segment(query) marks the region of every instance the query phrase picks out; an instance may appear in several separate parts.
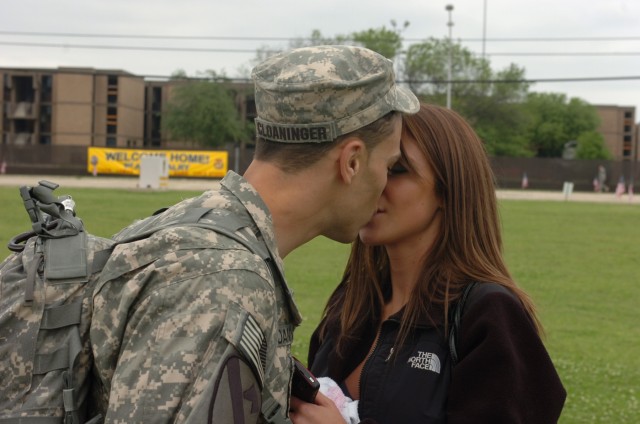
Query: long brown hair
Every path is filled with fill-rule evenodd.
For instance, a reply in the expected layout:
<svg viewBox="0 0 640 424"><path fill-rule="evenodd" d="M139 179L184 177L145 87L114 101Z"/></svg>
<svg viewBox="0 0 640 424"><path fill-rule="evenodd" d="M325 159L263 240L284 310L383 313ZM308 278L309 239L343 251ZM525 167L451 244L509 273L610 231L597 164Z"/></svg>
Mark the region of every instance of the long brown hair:
<svg viewBox="0 0 640 424"><path fill-rule="evenodd" d="M410 300L404 309L401 327L396 344L401 346L410 330L420 317L428 317L434 325L443 323L446 332L448 325L448 315L450 304L458 299L465 285L475 281L496 283L506 287L517 296L541 333L542 327L537 317L533 303L527 294L514 283L503 259L501 229L495 187L495 180L484 146L475 132L465 120L455 112L438 106L422 104L418 114L403 116L403 133L411 135L434 172L436 193L442 204L442 218L437 237L423 261L419 279ZM337 343L339 353L347 342L366 326L379 323L382 308L390 288L390 265L384 246L367 246L357 239L353 244L342 282L325 308L325 321L320 335L326 336L328 323L339 321L340 334ZM409 157L405 162L410 167L411 161Z"/></svg>

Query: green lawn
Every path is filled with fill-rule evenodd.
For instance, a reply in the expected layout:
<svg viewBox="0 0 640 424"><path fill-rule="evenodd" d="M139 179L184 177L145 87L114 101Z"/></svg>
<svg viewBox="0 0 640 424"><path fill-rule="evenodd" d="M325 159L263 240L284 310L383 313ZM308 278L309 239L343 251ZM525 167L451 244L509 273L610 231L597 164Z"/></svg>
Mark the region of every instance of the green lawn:
<svg viewBox="0 0 640 424"><path fill-rule="evenodd" d="M534 298L547 333L546 344L569 393L561 423L640 423L640 329L638 325L640 298L640 208L634 205L558 202L508 201L500 201L504 229L506 258L514 277ZM294 355L306 359L306 348L310 334L318 321L326 300L340 278L350 248L319 237L294 252L286 260L286 273L305 321L296 332ZM144 217L159 208L197 194L193 192L150 192L98 189L70 189L63 192L72 195L76 201L78 213L84 220L89 231L102 236L110 236L135 219ZM0 224L0 239L4 244L12 235L31 228L17 190L0 186L1 217ZM5 249L0 257L10 253Z"/></svg>

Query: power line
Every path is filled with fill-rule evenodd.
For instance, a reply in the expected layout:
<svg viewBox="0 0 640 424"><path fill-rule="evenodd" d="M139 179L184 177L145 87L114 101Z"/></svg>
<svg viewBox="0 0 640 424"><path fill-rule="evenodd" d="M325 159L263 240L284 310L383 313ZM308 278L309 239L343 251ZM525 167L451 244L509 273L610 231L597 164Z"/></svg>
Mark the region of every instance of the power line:
<svg viewBox="0 0 640 424"><path fill-rule="evenodd" d="M199 40L242 41L288 41L298 39L312 40L308 37L290 37L224 36L186 35L146 34L118 34L96 33L70 33L48 32L18 31L0 31L0 35L35 37L55 37L78 38L101 38L134 39ZM459 41L472 42L580 42L607 41L640 41L640 36L634 36L598 37L589 36L585 37L508 37L502 38L498 37L488 38L458 38ZM405 38L404 41L411 42L417 42L424 41L424 38Z"/></svg>
<svg viewBox="0 0 640 424"><path fill-rule="evenodd" d="M147 35L125 34L99 34L77 33L61 33L39 32L2 31L1 31L0 35L5 35L34 37L55 37L78 38L106 38L129 39L149 39L202 40L238 41L288 41L296 38L294 37L250 37L228 36L191 36L169 35Z"/></svg>
<svg viewBox="0 0 640 424"><path fill-rule="evenodd" d="M582 82L605 81L615 81L636 80L640 80L640 75L636 76L621 76L599 77L582 77L560 78L543 78L511 79L486 79L461 80L459 79L449 81L454 84L469 83L490 84L496 84L507 83L511 84L518 83L545 83L568 82ZM398 82L403 83L409 83L442 84L450 82L446 80L407 80Z"/></svg>
<svg viewBox="0 0 640 424"><path fill-rule="evenodd" d="M506 38L487 38L484 40L481 38L460 38L459 41L472 42L479 42L483 41L490 42L579 42L586 41L584 42L603 41L640 41L640 37L635 37L631 36L629 37L524 37L520 38L516 37ZM419 41L418 39L413 41Z"/></svg>
<svg viewBox="0 0 640 424"><path fill-rule="evenodd" d="M497 52L493 53L485 53L489 56L636 56L640 55L640 52Z"/></svg>
<svg viewBox="0 0 640 424"><path fill-rule="evenodd" d="M127 46L105 45L72 44L68 43L54 44L56 43L40 43L18 42L6 42L0 41L0 45L10 46L31 47L56 48L100 49L105 50L126 50L149 51L165 51L188 52L207 52L230 53L255 53L258 49L238 49L216 48L201 48L179 47L164 47L142 46Z"/></svg>
<svg viewBox="0 0 640 424"><path fill-rule="evenodd" d="M24 47L61 48L93 49L102 50L123 50L146 51L163 51L186 52L219 53L255 53L258 49L218 48L173 47L163 46L133 46L113 45L91 44L59 43L17 42L10 42L0 41L0 45ZM630 51L628 52L494 52L496 53L487 52L486 56L640 56L640 51ZM264 52L271 52L269 49Z"/></svg>
<svg viewBox="0 0 640 424"><path fill-rule="evenodd" d="M450 81L454 84L472 83L487 84L501 84L505 83L509 84L522 83L547 83L570 82L616 81L640 80L640 75L635 76L619 76L597 77L570 77L548 78L507 79L468 79L464 80L460 79ZM400 80L395 82L403 84L444 84L450 82L446 80ZM143 78L153 80L168 80L175 77L156 75L136 75ZM239 83L244 82L248 83L252 80L248 78L226 78L226 81ZM179 79L206 81L210 81L209 77L192 77L186 76Z"/></svg>

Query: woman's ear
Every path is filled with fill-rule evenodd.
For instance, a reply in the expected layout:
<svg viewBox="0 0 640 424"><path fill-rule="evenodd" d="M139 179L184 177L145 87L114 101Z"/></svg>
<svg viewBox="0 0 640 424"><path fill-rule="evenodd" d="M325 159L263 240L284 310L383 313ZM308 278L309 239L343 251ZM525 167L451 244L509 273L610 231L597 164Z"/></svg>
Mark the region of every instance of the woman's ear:
<svg viewBox="0 0 640 424"><path fill-rule="evenodd" d="M366 148L363 141L356 137L347 139L343 142L338 160L338 164L341 178L345 183L350 184L355 176L359 173L364 159L365 161L366 152Z"/></svg>

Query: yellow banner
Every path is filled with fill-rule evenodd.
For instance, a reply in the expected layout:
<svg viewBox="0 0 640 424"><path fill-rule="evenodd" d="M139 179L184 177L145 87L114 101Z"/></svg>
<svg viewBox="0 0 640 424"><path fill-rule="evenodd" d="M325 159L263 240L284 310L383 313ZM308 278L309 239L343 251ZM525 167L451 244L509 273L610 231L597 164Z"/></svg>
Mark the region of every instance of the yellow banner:
<svg viewBox="0 0 640 424"><path fill-rule="evenodd" d="M140 159L142 155L157 155L166 157L169 167L169 177L204 177L223 178L228 168L228 152L224 151L151 150L103 148L88 147L87 167L88 173L101 174L112 174L139 175L140 169Z"/></svg>

